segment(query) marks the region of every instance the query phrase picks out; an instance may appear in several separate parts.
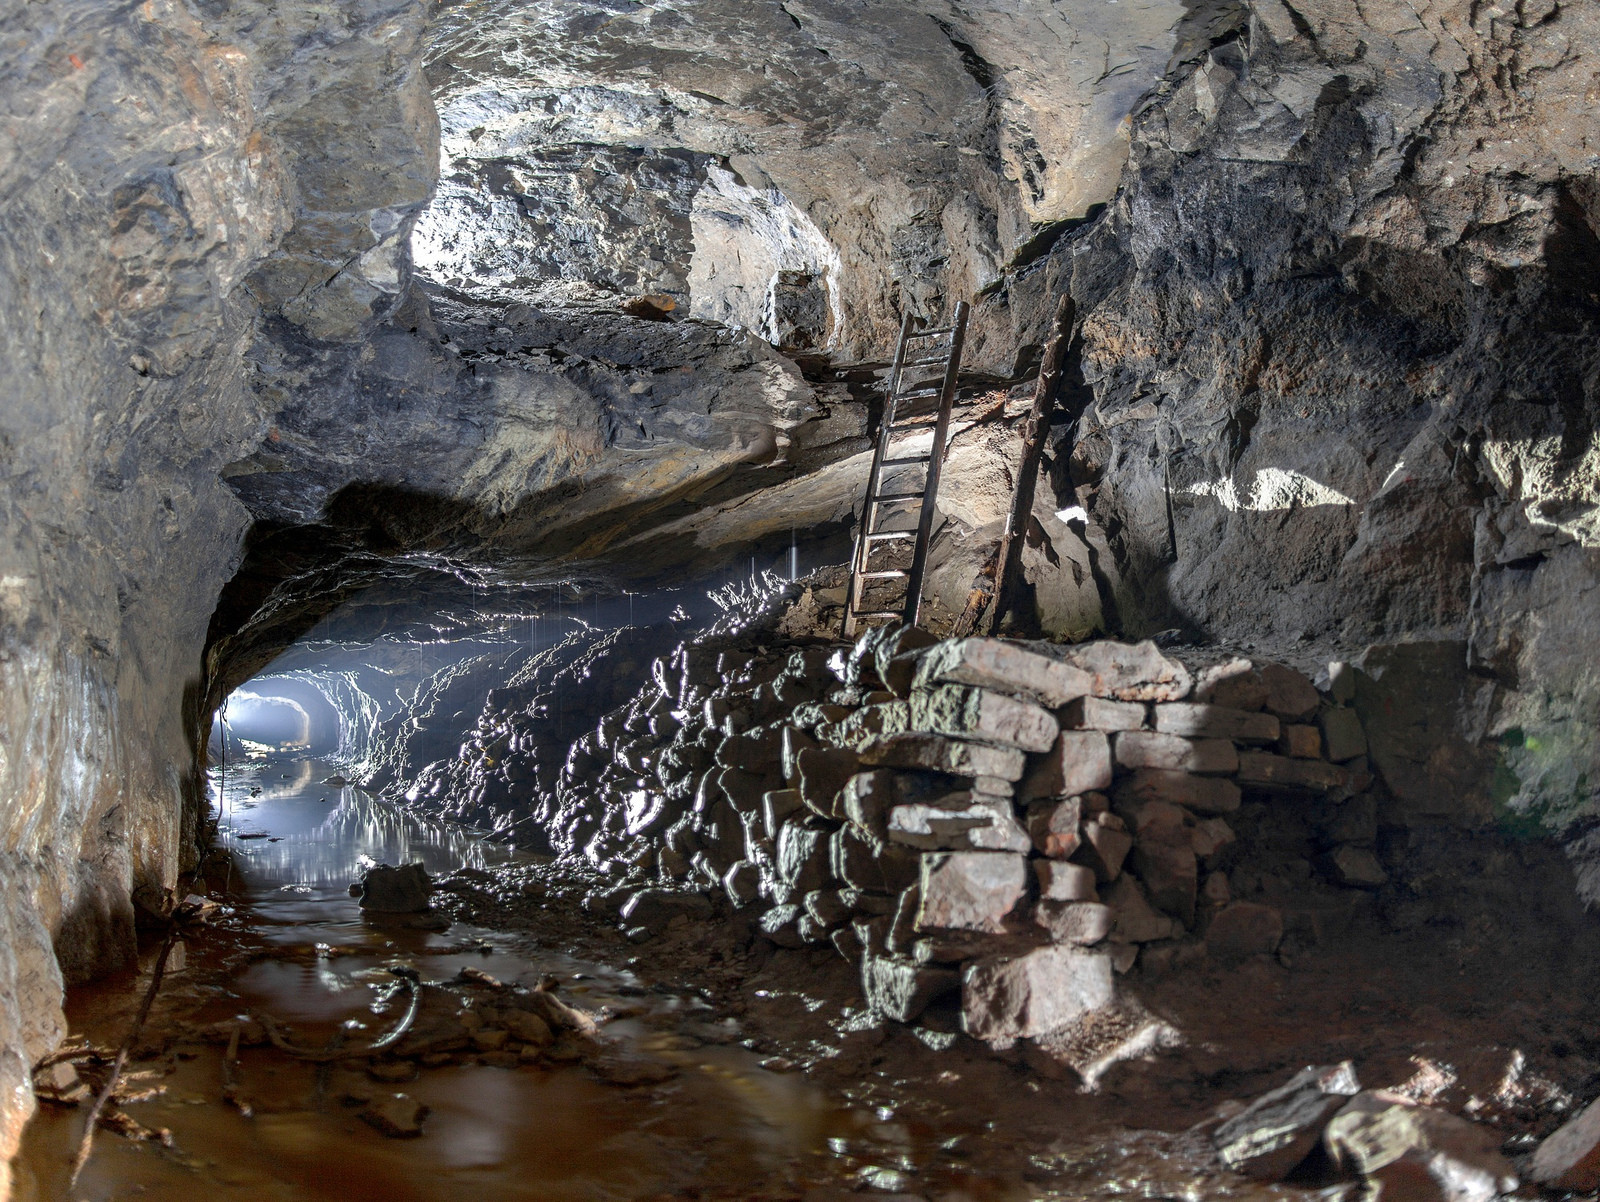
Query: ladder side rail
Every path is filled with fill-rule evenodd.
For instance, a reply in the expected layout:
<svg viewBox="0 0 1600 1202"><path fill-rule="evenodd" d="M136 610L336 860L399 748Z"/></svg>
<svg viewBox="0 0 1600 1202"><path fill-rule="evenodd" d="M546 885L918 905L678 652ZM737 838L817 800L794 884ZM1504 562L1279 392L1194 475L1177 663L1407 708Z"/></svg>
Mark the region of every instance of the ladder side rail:
<svg viewBox="0 0 1600 1202"><path fill-rule="evenodd" d="M905 622L911 626L916 625L920 617L922 584L928 556L934 511L963 348L969 309L966 301L957 304L951 329L951 343L930 456L906 601Z"/></svg>
<svg viewBox="0 0 1600 1202"><path fill-rule="evenodd" d="M853 638L856 632L856 613L862 590L861 574L865 571L872 544L870 538L877 507L875 498L878 491L883 462L887 454L896 405L895 400L906 355L907 343L913 331L914 316L908 311L903 318L880 425L879 437L875 447L857 535L844 611L843 634L845 638Z"/></svg>

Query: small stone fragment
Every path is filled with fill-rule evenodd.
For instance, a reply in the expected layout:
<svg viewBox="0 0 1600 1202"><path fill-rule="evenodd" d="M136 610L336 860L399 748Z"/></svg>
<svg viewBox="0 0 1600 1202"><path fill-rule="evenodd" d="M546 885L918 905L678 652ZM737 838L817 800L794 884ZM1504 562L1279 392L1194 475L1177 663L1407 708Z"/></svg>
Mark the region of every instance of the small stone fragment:
<svg viewBox="0 0 1600 1202"><path fill-rule="evenodd" d="M1388 875L1371 849L1347 844L1334 849L1326 859L1334 880L1339 884L1354 888L1371 889L1380 888L1388 882Z"/></svg>
<svg viewBox="0 0 1600 1202"><path fill-rule="evenodd" d="M1197 858L1203 863L1208 863L1224 849L1236 841L1236 835L1222 818L1210 818L1196 822L1189 830L1191 846Z"/></svg>
<svg viewBox="0 0 1600 1202"><path fill-rule="evenodd" d="M1350 1062L1304 1069L1285 1084L1255 1099L1246 1108L1217 1128L1212 1140L1223 1163L1234 1171L1260 1181L1280 1181L1302 1162L1315 1147L1329 1118L1360 1088Z"/></svg>
<svg viewBox="0 0 1600 1202"><path fill-rule="evenodd" d="M1057 801L1040 801L1029 806L1026 817L1027 831L1033 845L1041 855L1058 859L1065 859L1073 855L1080 845L1081 804L1078 798L1070 797Z"/></svg>
<svg viewBox="0 0 1600 1202"><path fill-rule="evenodd" d="M760 872L756 865L748 860L741 860L734 863L723 877L723 885L730 899L736 907L748 905L758 897L760 892Z"/></svg>
<svg viewBox="0 0 1600 1202"><path fill-rule="evenodd" d="M406 1093L378 1093L357 1115L388 1138L414 1138L422 1135L422 1124L429 1110Z"/></svg>
<svg viewBox="0 0 1600 1202"><path fill-rule="evenodd" d="M1174 934L1174 923L1172 919L1156 911L1150 904L1138 882L1124 875L1102 892L1103 900L1112 910L1112 935L1119 942L1129 944L1145 943L1168 938Z"/></svg>
<svg viewBox="0 0 1600 1202"><path fill-rule="evenodd" d="M1320 759L1322 755L1322 734L1320 728L1316 726L1299 724L1292 724L1283 726L1278 748L1281 752L1293 758L1308 759Z"/></svg>
<svg viewBox="0 0 1600 1202"><path fill-rule="evenodd" d="M1266 663L1259 667L1260 676L1266 687L1264 709L1287 721L1297 721L1314 713L1321 701L1320 695L1305 675L1282 664Z"/></svg>
<svg viewBox="0 0 1600 1202"><path fill-rule="evenodd" d="M1221 739L1194 740L1158 732L1132 731L1117 735L1115 741L1115 755L1118 766L1131 770L1145 768L1205 774L1230 774L1238 769L1238 753L1231 740Z"/></svg>
<svg viewBox="0 0 1600 1202"><path fill-rule="evenodd" d="M1350 772L1343 767L1320 760L1293 759L1268 752L1248 751L1241 753L1238 781L1259 787L1301 789L1319 792L1329 792L1347 789L1350 783Z"/></svg>
<svg viewBox="0 0 1600 1202"><path fill-rule="evenodd" d="M1262 709L1266 702L1268 688L1255 666L1249 659L1235 658L1202 670L1196 681L1194 699L1201 703L1240 710L1254 711Z"/></svg>
<svg viewBox="0 0 1600 1202"><path fill-rule="evenodd" d="M1112 813L1102 813L1083 821L1081 828L1081 844L1075 858L1093 869L1099 881L1105 882L1117 879L1134 842L1122 820Z"/></svg>

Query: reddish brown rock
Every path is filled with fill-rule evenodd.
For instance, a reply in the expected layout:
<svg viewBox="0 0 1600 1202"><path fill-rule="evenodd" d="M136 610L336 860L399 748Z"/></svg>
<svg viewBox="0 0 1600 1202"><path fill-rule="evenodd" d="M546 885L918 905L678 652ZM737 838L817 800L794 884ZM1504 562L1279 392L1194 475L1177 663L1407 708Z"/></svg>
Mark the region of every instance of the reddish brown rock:
<svg viewBox="0 0 1600 1202"><path fill-rule="evenodd" d="M1138 944L1169 938L1174 934L1174 921L1152 907L1138 882L1128 876L1122 876L1103 891L1103 900L1112 912L1112 935L1119 943Z"/></svg>
<svg viewBox="0 0 1600 1202"><path fill-rule="evenodd" d="M1491 1202L1517 1188L1518 1180L1514 1169L1500 1152L1502 1136L1491 1127L1482 1126L1440 1110L1415 1105L1396 1095L1371 1090L1354 1096L1326 1125L1323 1141L1336 1165L1365 1178L1382 1197L1414 1199L1418 1202Z"/></svg>
<svg viewBox="0 0 1600 1202"><path fill-rule="evenodd" d="M1063 655L1067 662L1089 674L1093 683L1088 691L1098 697L1130 702L1179 700L1192 691L1193 682L1188 671L1182 664L1163 655L1153 642L1146 640L1136 644L1126 644L1104 639L1064 648Z"/></svg>
<svg viewBox="0 0 1600 1202"><path fill-rule="evenodd" d="M1141 730L1147 722L1147 707L1141 702L1121 702L1093 696L1085 696L1070 702L1060 710L1060 721L1063 728L1111 732Z"/></svg>
<svg viewBox="0 0 1600 1202"><path fill-rule="evenodd" d="M1093 902L1041 900L1035 908L1034 919L1036 924L1047 932L1054 941L1086 946L1098 943L1110 934L1112 923L1112 912L1108 906Z"/></svg>
<svg viewBox="0 0 1600 1202"><path fill-rule="evenodd" d="M1322 759L1322 733L1319 727L1311 725L1293 724L1283 727L1278 746L1281 752L1293 758L1310 759Z"/></svg>
<svg viewBox="0 0 1600 1202"><path fill-rule="evenodd" d="M1274 715L1211 705L1184 703L1174 703L1154 707L1154 727L1157 731L1192 738L1212 738L1231 739L1237 742L1267 744L1276 742L1280 733L1280 723Z"/></svg>
<svg viewBox="0 0 1600 1202"><path fill-rule="evenodd" d="M1014 956L999 956L975 961L964 970L962 984L962 1018L964 1031L975 1038L998 1041L1037 1036L1061 1029L1084 1014L1111 1005L1116 999L1110 959L1104 954L1066 945L1051 945Z"/></svg>
<svg viewBox="0 0 1600 1202"><path fill-rule="evenodd" d="M1027 875L1025 856L999 852L926 853L921 859L920 902L916 920L917 930L946 929L1003 932L1005 918L1026 893Z"/></svg>
<svg viewBox="0 0 1600 1202"><path fill-rule="evenodd" d="M1266 663L1259 668L1261 678L1266 687L1265 710L1287 721L1296 721L1307 717L1315 712L1321 701L1320 695L1304 674L1282 664Z"/></svg>
<svg viewBox="0 0 1600 1202"><path fill-rule="evenodd" d="M1115 759L1119 767L1131 770L1146 768L1196 773L1225 775L1235 772L1238 766L1238 753L1231 740L1217 739L1194 740L1159 732L1131 731L1115 735Z"/></svg>
<svg viewBox="0 0 1600 1202"><path fill-rule="evenodd" d="M1044 856L1062 859L1069 857L1078 849L1080 842L1081 805L1077 798L1068 798L1058 801L1036 802L1028 808L1026 819L1027 830L1035 848Z"/></svg>
<svg viewBox="0 0 1600 1202"><path fill-rule="evenodd" d="M1268 689L1255 665L1248 659L1236 658L1204 669L1197 678L1193 697L1196 702L1241 710L1261 710L1266 702Z"/></svg>
<svg viewBox="0 0 1600 1202"><path fill-rule="evenodd" d="M1094 871L1086 865L1070 863L1054 859L1038 859L1033 862L1041 900L1060 901L1097 901L1096 877Z"/></svg>
<svg viewBox="0 0 1600 1202"><path fill-rule="evenodd" d="M1024 801L1040 798L1073 796L1110 787L1113 777L1110 744L1105 734L1094 731L1070 731L1062 730L1051 747L1024 780L1019 791L1019 798Z"/></svg>
<svg viewBox="0 0 1600 1202"><path fill-rule="evenodd" d="M1225 906L1216 913L1206 931L1206 942L1212 955L1224 960L1236 960L1255 955L1272 955L1283 939L1284 925L1282 913L1275 907L1240 901Z"/></svg>
<svg viewBox="0 0 1600 1202"><path fill-rule="evenodd" d="M1197 813L1209 815L1231 813L1239 808L1241 797L1239 788L1231 780L1156 769L1141 769L1118 783L1115 793L1119 805L1132 807L1153 802L1181 805Z"/></svg>

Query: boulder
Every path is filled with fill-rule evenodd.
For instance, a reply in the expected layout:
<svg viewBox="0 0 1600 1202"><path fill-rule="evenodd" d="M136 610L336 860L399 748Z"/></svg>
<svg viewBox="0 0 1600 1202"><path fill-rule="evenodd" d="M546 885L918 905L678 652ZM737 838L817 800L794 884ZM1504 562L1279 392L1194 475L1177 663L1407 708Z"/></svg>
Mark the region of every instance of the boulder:
<svg viewBox="0 0 1600 1202"><path fill-rule="evenodd" d="M925 686L940 683L968 684L1001 692L1026 695L1049 707L1057 707L1095 690L1093 675L1058 659L1010 642L987 638L970 638L945 642L923 653L916 669L915 686Z"/></svg>
<svg viewBox="0 0 1600 1202"><path fill-rule="evenodd" d="M874 739L862 747L861 762L866 765L943 773L966 777L995 776L1007 781L1016 781L1022 777L1026 761L1025 753L1017 749L956 740L931 734L902 734Z"/></svg>
<svg viewBox="0 0 1600 1202"><path fill-rule="evenodd" d="M1092 683L1089 692L1098 697L1130 702L1159 701L1175 701L1189 695L1194 685L1189 672L1182 664L1163 655L1152 641L1146 640L1136 644L1125 644L1110 640L1097 640L1064 649L1063 656L1066 662L1088 674Z"/></svg>
<svg viewBox="0 0 1600 1202"><path fill-rule="evenodd" d="M1147 709L1144 703L1115 701L1093 696L1085 696L1071 701L1059 711L1060 724L1065 729L1111 732L1142 730L1147 722Z"/></svg>
<svg viewBox="0 0 1600 1202"><path fill-rule="evenodd" d="M909 1023L921 1015L932 1002L960 988L960 974L954 969L916 963L906 959L866 952L860 962L862 992L869 1009L894 1021Z"/></svg>
<svg viewBox="0 0 1600 1202"><path fill-rule="evenodd" d="M1109 906L1094 902L1040 900L1034 911L1034 922L1047 932L1054 941L1082 945L1096 944L1110 935L1113 917Z"/></svg>
<svg viewBox="0 0 1600 1202"><path fill-rule="evenodd" d="M1041 855L1058 859L1066 859L1074 854L1081 842L1081 804L1078 798L1073 797L1055 801L1036 802L1028 808L1026 817L1027 831L1033 845Z"/></svg>
<svg viewBox="0 0 1600 1202"><path fill-rule="evenodd" d="M1206 941L1211 954L1221 960L1240 960L1255 955L1270 955L1275 953L1284 935L1284 916L1276 907L1250 902L1238 901L1223 906L1213 917L1206 933Z"/></svg>
<svg viewBox="0 0 1600 1202"><path fill-rule="evenodd" d="M1600 1190L1600 1101L1595 1101L1544 1140L1535 1151L1528 1166L1528 1175L1536 1182L1550 1189L1589 1193Z"/></svg>
<svg viewBox="0 0 1600 1202"><path fill-rule="evenodd" d="M1032 862L1037 880L1040 900L1064 902L1098 900L1095 872L1087 866L1050 859L1037 859Z"/></svg>
<svg viewBox="0 0 1600 1202"><path fill-rule="evenodd" d="M1195 703L1173 703L1154 707L1154 727L1156 731L1192 738L1210 738L1231 739L1238 742L1265 744L1276 743L1280 733L1280 723L1274 715L1220 706Z"/></svg>
<svg viewBox="0 0 1600 1202"><path fill-rule="evenodd" d="M944 929L1004 932L1004 920L1026 893L1028 875L1025 856L1011 853L976 851L926 854L922 857L920 875L920 902L915 926L918 931Z"/></svg>
<svg viewBox="0 0 1600 1202"><path fill-rule="evenodd" d="M1160 732L1130 731L1115 736L1115 758L1118 766L1129 770L1145 768L1204 774L1230 774L1238 770L1238 752L1230 739L1190 739Z"/></svg>
<svg viewBox="0 0 1600 1202"><path fill-rule="evenodd" d="M1162 803L1180 805L1199 814L1211 815L1231 813L1239 808L1241 797L1239 787L1230 780L1152 768L1141 768L1119 782L1114 793L1119 805L1133 807L1150 803Z"/></svg>
<svg viewBox="0 0 1600 1202"><path fill-rule="evenodd" d="M1019 790L1020 800L1073 796L1110 787L1113 777L1110 743L1105 734L1095 731L1076 731L1062 730L1046 753L1024 779Z"/></svg>
<svg viewBox="0 0 1600 1202"><path fill-rule="evenodd" d="M1216 1129L1212 1141L1223 1164L1233 1171L1261 1181L1280 1181L1297 1167L1316 1146L1329 1119L1360 1089L1351 1063L1345 1062L1337 1065L1305 1068L1286 1083L1259 1097Z"/></svg>
<svg viewBox="0 0 1600 1202"><path fill-rule="evenodd" d="M808 915L825 928L837 927L848 921L852 914L852 908L846 899L847 890L829 889L808 892L802 900L802 904Z"/></svg>
<svg viewBox="0 0 1600 1202"><path fill-rule="evenodd" d="M1403 1097L1379 1091L1368 1091L1356 1095L1327 1122L1323 1140L1336 1166L1367 1179L1385 1197L1403 1198L1417 1202L1489 1202L1517 1188L1518 1180L1513 1168L1500 1151L1501 1134L1441 1110L1415 1105Z"/></svg>
<svg viewBox="0 0 1600 1202"><path fill-rule="evenodd" d="M429 910L432 887L431 879L420 861L402 866L376 865L364 871L361 881L352 888L362 909L386 913L421 913Z"/></svg>
<svg viewBox="0 0 1600 1202"><path fill-rule="evenodd" d="M962 976L962 1021L965 1032L978 1039L1001 1041L1035 1036L1060 1029L1086 1013L1114 1004L1115 992L1110 958L1103 953L1062 944L1045 946L1017 955L1001 955L980 959L966 966Z"/></svg>
<svg viewBox="0 0 1600 1202"><path fill-rule="evenodd" d="M984 689L959 685L943 685L914 691L910 698L910 722L913 730L1004 744L1035 752L1048 751L1056 739L1060 727L1056 718L1043 707Z"/></svg>

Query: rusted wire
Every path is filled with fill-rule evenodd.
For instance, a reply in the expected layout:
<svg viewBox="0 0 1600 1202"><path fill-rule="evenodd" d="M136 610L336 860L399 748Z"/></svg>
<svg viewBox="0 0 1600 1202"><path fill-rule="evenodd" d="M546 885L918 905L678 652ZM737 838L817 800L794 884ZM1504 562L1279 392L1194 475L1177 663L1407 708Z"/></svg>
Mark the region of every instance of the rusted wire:
<svg viewBox="0 0 1600 1202"><path fill-rule="evenodd" d="M388 970L405 985L409 992L409 1003L406 1011L395 1028L371 1044L358 1048L316 1049L301 1048L291 1044L279 1029L277 1021L263 1011L252 1011L251 1016L261 1023L272 1045L280 1051L293 1057L315 1063L326 1063L341 1060L365 1058L393 1046L402 1039L413 1023L420 1009L422 995L420 979L414 970L403 967L392 967Z"/></svg>

